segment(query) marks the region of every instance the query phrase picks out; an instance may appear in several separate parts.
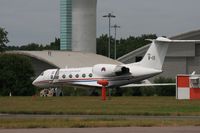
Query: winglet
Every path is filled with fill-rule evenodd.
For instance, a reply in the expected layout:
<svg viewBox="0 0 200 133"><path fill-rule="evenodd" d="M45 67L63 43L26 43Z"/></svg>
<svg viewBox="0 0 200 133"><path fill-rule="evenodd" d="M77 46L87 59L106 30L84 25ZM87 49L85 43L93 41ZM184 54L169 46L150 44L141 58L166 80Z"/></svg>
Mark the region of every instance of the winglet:
<svg viewBox="0 0 200 133"><path fill-rule="evenodd" d="M195 75L196 73L196 71L193 71L191 75Z"/></svg>

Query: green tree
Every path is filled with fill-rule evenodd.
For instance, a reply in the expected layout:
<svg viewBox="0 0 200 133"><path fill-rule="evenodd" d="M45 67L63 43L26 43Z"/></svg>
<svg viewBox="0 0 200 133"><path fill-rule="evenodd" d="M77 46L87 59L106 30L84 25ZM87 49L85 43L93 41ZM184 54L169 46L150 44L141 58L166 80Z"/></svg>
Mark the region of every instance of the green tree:
<svg viewBox="0 0 200 133"><path fill-rule="evenodd" d="M32 85L32 79L31 79L34 75L34 71L30 59L23 56L15 55L4 54L0 54L0 95L3 96L8 96L10 92L15 96L29 96L35 94L35 89Z"/></svg>
<svg viewBox="0 0 200 133"><path fill-rule="evenodd" d="M36 50L34 51L39 50L43 50L43 46L38 44L32 43L30 44L21 46L19 49L20 50L25 50L29 51Z"/></svg>
<svg viewBox="0 0 200 133"><path fill-rule="evenodd" d="M55 38L55 41L50 43L50 45L45 46L44 49L49 50L60 50L60 39L59 38Z"/></svg>
<svg viewBox="0 0 200 133"><path fill-rule="evenodd" d="M6 43L10 42L9 41L7 37L8 33L9 32L5 31L5 29L0 27L0 52L1 52L5 51L6 45Z"/></svg>
<svg viewBox="0 0 200 133"><path fill-rule="evenodd" d="M45 45L41 44L31 43L26 45L20 46L8 46L7 45L6 50L21 50L30 51L34 51L49 50L60 50L60 40L59 38L55 38L55 41L50 43L49 45Z"/></svg>
<svg viewBox="0 0 200 133"><path fill-rule="evenodd" d="M106 35L102 35L98 38L97 39L97 54L104 55L104 56L108 56L108 36Z"/></svg>

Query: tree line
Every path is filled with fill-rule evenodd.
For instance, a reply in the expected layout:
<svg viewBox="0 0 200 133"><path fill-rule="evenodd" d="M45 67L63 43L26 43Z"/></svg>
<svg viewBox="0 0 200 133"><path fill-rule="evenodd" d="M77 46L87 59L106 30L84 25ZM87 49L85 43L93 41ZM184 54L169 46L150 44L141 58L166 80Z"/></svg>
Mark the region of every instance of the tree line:
<svg viewBox="0 0 200 133"><path fill-rule="evenodd" d="M157 38L156 34L144 34L140 36L130 36L127 38L122 38L116 41L117 57L118 58L130 52L148 44L150 42L145 39L155 39ZM97 38L97 54L104 55L104 56L108 56L108 39L109 39L107 34L102 34L101 36ZM114 58L114 42L115 40L112 36L111 38L111 58Z"/></svg>
<svg viewBox="0 0 200 133"><path fill-rule="evenodd" d="M6 46L5 49L6 51L15 50L20 50L31 51L35 51L50 50L60 50L60 40L59 38L55 38L55 41L50 43L50 44L45 45L41 44L31 43L26 45L18 46Z"/></svg>
<svg viewBox="0 0 200 133"><path fill-rule="evenodd" d="M117 58L118 58L126 54L143 46L149 44L149 41L144 40L147 39L154 39L158 37L154 34L143 34L145 35L137 36L138 37L131 36L125 39L121 38L122 39L117 40ZM60 40L59 38L55 38L55 41L50 43L49 45L45 45L41 44L31 43L26 45L18 46L6 46L4 42L2 49L9 51L12 50L19 50L32 51L53 50L60 50ZM101 36L97 38L97 44L96 50L98 55L99 54L104 56L108 56L108 38L107 34L102 34ZM114 58L114 39L115 38L111 37L111 58Z"/></svg>

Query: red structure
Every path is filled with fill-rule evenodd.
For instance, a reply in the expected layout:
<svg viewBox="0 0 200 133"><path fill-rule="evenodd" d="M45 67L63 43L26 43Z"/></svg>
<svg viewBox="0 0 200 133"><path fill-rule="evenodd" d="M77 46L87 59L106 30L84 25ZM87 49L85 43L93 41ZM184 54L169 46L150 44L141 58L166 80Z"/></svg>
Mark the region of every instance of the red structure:
<svg viewBox="0 0 200 133"><path fill-rule="evenodd" d="M200 75L179 75L177 76L176 85L177 83L176 95L177 99L200 99Z"/></svg>
<svg viewBox="0 0 200 133"><path fill-rule="evenodd" d="M106 99L106 86L110 83L106 80L99 80L97 83L100 85L102 85L102 100L105 101Z"/></svg>

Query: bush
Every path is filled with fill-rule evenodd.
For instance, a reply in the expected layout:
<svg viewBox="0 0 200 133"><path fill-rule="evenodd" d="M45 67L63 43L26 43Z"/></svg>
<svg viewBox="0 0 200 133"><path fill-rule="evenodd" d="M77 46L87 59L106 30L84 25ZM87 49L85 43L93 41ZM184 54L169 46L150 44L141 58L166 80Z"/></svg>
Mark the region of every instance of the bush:
<svg viewBox="0 0 200 133"><path fill-rule="evenodd" d="M63 90L64 96L98 96L102 93L100 92L101 90L100 89L92 88L81 88L67 87L63 87L62 90Z"/></svg>
<svg viewBox="0 0 200 133"><path fill-rule="evenodd" d="M34 76L34 72L30 59L22 56L16 55L4 54L0 54L0 96L8 96L10 92L15 96L30 96L34 94L35 94L36 89L33 87L31 78Z"/></svg>
<svg viewBox="0 0 200 133"><path fill-rule="evenodd" d="M159 96L175 96L176 94L176 87L174 86L157 86L156 89L156 94ZM156 83L175 83L175 79L169 78L160 77L158 78L157 78L153 81Z"/></svg>

